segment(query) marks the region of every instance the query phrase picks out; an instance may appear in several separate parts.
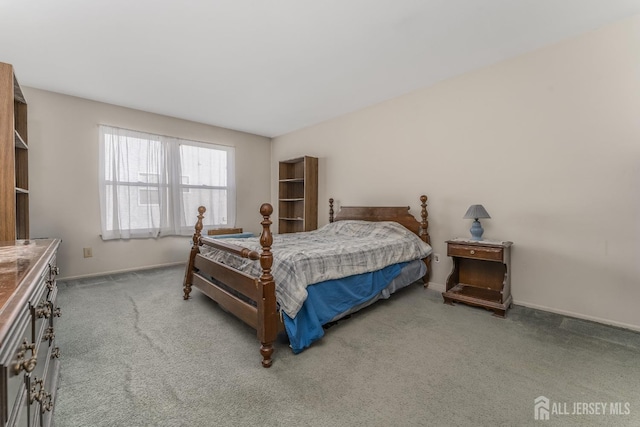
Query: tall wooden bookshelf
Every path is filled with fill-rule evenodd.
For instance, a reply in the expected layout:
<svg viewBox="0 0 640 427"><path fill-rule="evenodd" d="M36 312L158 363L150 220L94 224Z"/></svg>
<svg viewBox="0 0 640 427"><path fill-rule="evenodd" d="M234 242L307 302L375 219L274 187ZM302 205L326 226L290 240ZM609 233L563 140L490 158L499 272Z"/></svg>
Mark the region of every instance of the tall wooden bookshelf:
<svg viewBox="0 0 640 427"><path fill-rule="evenodd" d="M298 158L279 162L279 202L278 207L279 233L287 233L307 231L317 229L318 221L318 158L305 156Z"/></svg>
<svg viewBox="0 0 640 427"><path fill-rule="evenodd" d="M5 63L0 63L0 241L7 241L29 238L29 194L28 171L27 116L27 104L14 72L13 66Z"/></svg>

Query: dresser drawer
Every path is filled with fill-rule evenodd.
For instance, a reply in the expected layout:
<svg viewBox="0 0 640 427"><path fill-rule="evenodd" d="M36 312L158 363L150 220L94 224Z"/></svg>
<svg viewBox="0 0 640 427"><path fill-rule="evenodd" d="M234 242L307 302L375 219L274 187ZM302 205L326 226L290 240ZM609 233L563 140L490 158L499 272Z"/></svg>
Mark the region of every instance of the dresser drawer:
<svg viewBox="0 0 640 427"><path fill-rule="evenodd" d="M6 387L6 393L0 393L1 397L0 406L0 413L3 423L8 419L18 418L21 406L22 397L25 393L27 372L35 369L36 363L35 355L37 350L35 344L31 338L31 317L26 306L20 316L16 320L5 344L0 352L0 376Z"/></svg>
<svg viewBox="0 0 640 427"><path fill-rule="evenodd" d="M50 259L49 264L49 280L54 280L59 273L59 269L57 266L57 257L54 253L54 256Z"/></svg>
<svg viewBox="0 0 640 427"><path fill-rule="evenodd" d="M26 427L30 426L29 418L28 403L28 399L26 387L23 387L17 398L15 406L7 423L7 426L16 427Z"/></svg>
<svg viewBox="0 0 640 427"><path fill-rule="evenodd" d="M467 258L495 261L503 261L504 254L504 250L502 247L482 246L455 244L450 243L448 246L448 256L462 257Z"/></svg>
<svg viewBox="0 0 640 427"><path fill-rule="evenodd" d="M32 381L43 380L46 376L46 371L48 359L51 351L51 345L55 337L54 326L47 326L44 330L37 343L36 352L37 350L37 365L30 375Z"/></svg>
<svg viewBox="0 0 640 427"><path fill-rule="evenodd" d="M59 358L60 353L58 348L53 340L48 356L47 373L45 381L45 394L41 403L40 408L42 415L42 427L50 427L53 423L53 416L54 408L57 392L59 372L59 367L60 363Z"/></svg>
<svg viewBox="0 0 640 427"><path fill-rule="evenodd" d="M52 304L46 297L42 297L35 306L31 305L32 320L33 324L32 333L32 341L38 343L43 334L45 329L50 325L50 320L52 313Z"/></svg>
<svg viewBox="0 0 640 427"><path fill-rule="evenodd" d="M29 409L29 425L41 427L50 425L51 419L51 412L53 408L53 400L55 396L55 390L59 368L59 351L55 345L54 336L49 332L53 332L52 328L48 328L38 348L38 362L36 367L30 374L26 376L27 400L25 404ZM39 421L46 419L48 420L46 424Z"/></svg>

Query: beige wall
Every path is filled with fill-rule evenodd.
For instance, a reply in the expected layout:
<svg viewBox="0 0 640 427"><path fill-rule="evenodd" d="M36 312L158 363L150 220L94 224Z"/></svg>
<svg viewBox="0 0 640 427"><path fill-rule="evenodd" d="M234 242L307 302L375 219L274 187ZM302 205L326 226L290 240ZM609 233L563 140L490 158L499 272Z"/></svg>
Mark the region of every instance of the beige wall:
<svg viewBox="0 0 640 427"><path fill-rule="evenodd" d="M433 265L433 287L441 289L451 268L444 241L450 238L469 235L470 220L461 219L470 204L482 203L493 218L483 221L486 238L512 240L512 292L516 303L637 329L640 323L640 16L586 35L513 59L312 127L273 139L271 177L276 177L275 162L304 154L320 157L320 224L327 223L326 200L332 196L340 203L355 205L411 205L413 215L419 215L419 195L425 192L429 197L430 231L435 252L441 254L441 262ZM278 193L272 179L272 198Z"/></svg>
<svg viewBox="0 0 640 427"><path fill-rule="evenodd" d="M84 276L187 261L189 237L167 237L156 239L145 239L102 241L100 237L100 217L98 193L98 124L106 124L131 129L236 147L237 199L237 224L249 231L259 232L261 218L258 211L260 204L269 199L270 157L270 142L268 138L134 110L30 88L24 88L29 107L29 135L30 217L32 237L57 237L63 240L59 253L59 263L62 277ZM83 258L83 247L93 247L93 258Z"/></svg>

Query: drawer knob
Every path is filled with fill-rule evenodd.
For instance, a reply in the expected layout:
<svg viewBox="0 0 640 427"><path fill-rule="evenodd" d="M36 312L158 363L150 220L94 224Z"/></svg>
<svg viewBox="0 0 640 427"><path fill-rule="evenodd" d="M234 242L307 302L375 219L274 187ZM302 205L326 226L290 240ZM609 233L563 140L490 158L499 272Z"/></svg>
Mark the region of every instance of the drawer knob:
<svg viewBox="0 0 640 427"><path fill-rule="evenodd" d="M471 250L470 253L472 255L476 254L475 253L475 250Z"/></svg>

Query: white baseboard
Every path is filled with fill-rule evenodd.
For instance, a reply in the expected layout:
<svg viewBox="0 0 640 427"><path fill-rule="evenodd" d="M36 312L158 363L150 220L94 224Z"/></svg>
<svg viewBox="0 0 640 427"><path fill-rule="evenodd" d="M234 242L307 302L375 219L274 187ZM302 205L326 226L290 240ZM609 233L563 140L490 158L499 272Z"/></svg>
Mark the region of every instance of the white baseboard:
<svg viewBox="0 0 640 427"><path fill-rule="evenodd" d="M65 280L72 280L103 276L113 274L118 274L136 271L150 270L155 268L168 267L179 265L186 265L185 261L171 263L159 264L140 267L135 267L127 269L115 270L97 273L88 274L84 275L80 275L67 277L58 277L58 280L62 281Z"/></svg>
<svg viewBox="0 0 640 427"><path fill-rule="evenodd" d="M573 312L530 303L514 299L513 304L544 311L576 318L595 322L640 332L640 325L634 325L603 318Z"/></svg>
<svg viewBox="0 0 640 427"><path fill-rule="evenodd" d="M529 302L514 299L512 304L522 306L538 310L549 312L579 319L591 321L603 324L622 328L640 332L640 325L635 325L597 317L554 308L536 304L528 303ZM446 286L443 284L433 282L429 282L428 288L440 292L445 292Z"/></svg>
<svg viewBox="0 0 640 427"><path fill-rule="evenodd" d="M431 289L440 292L445 292L446 288L444 284L441 284L433 282L429 282L428 287L428 289Z"/></svg>

